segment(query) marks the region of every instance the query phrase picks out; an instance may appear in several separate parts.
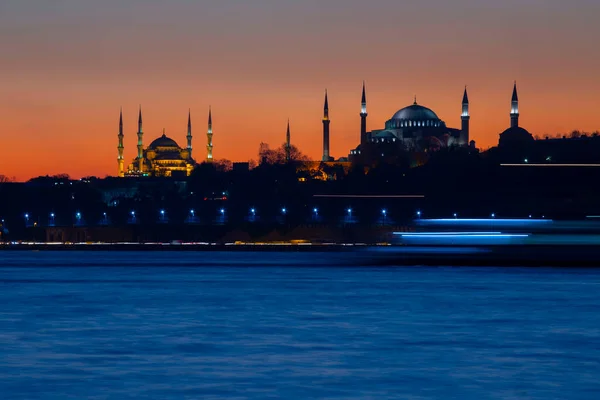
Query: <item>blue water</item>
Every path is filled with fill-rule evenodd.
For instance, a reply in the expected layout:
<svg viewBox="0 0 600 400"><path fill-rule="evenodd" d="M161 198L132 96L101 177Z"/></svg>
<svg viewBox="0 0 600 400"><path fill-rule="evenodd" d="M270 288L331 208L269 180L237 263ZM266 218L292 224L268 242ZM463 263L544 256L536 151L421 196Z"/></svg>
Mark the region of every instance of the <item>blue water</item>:
<svg viewBox="0 0 600 400"><path fill-rule="evenodd" d="M0 399L260 399L271 398L294 399L600 399L600 269L438 268L344 267L343 258L352 255L280 253L236 253L0 252Z"/></svg>

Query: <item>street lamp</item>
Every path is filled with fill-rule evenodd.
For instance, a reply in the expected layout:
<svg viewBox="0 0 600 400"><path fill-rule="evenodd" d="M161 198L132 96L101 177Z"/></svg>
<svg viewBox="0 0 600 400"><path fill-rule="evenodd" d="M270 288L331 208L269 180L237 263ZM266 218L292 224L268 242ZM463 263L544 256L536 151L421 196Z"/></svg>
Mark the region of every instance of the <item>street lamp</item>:
<svg viewBox="0 0 600 400"><path fill-rule="evenodd" d="M286 207L282 208L281 213L285 215L287 212L286 208L284 208Z"/></svg>
<svg viewBox="0 0 600 400"><path fill-rule="evenodd" d="M496 217L495 213L492 213L491 216L491 218L495 218Z"/></svg>
<svg viewBox="0 0 600 400"><path fill-rule="evenodd" d="M421 217L421 212L419 209L416 214L417 214L418 219L422 218Z"/></svg>
<svg viewBox="0 0 600 400"><path fill-rule="evenodd" d="M456 220L457 217L457 213L454 213L453 215Z"/></svg>

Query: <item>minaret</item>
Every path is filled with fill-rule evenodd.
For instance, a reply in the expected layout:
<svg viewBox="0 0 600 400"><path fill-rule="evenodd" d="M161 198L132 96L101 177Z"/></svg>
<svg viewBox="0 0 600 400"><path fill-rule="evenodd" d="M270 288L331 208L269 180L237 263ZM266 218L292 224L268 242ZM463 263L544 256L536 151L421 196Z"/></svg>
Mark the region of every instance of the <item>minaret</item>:
<svg viewBox="0 0 600 400"><path fill-rule="evenodd" d="M124 147L123 143L124 135L123 123L122 108L120 114L119 126L118 143L118 177L124 177L124 159L123 155Z"/></svg>
<svg viewBox="0 0 600 400"><path fill-rule="evenodd" d="M291 140L290 131L290 126L289 119L288 119L286 135L286 140L285 149L286 157L286 161L289 162L291 161L291 143L290 138Z"/></svg>
<svg viewBox="0 0 600 400"><path fill-rule="evenodd" d="M461 119L462 123L461 128L461 145L465 145L465 146L469 144L469 126L470 122L469 105L467 90L466 85L465 88L462 103L462 110Z"/></svg>
<svg viewBox="0 0 600 400"><path fill-rule="evenodd" d="M142 114L141 105L139 109L138 126L138 130L137 134L138 140L137 148L138 152L137 158L138 164L138 170L139 172L143 172L143 137L142 118Z"/></svg>
<svg viewBox="0 0 600 400"><path fill-rule="evenodd" d="M187 142L188 158L192 160L192 135L191 114L191 108L188 113L188 119L187 134L186 139L187 137Z"/></svg>
<svg viewBox="0 0 600 400"><path fill-rule="evenodd" d="M330 123L329 116L328 102L327 89L325 95L324 109L323 124L323 152L322 161L327 162L330 158L330 141L329 137L330 135L329 127Z"/></svg>
<svg viewBox="0 0 600 400"><path fill-rule="evenodd" d="M213 144L212 140L213 136L212 123L212 116L211 107L209 106L208 126L207 135L207 162L210 162L209 163L213 161Z"/></svg>
<svg viewBox="0 0 600 400"><path fill-rule="evenodd" d="M515 128L519 127L519 113L518 98L516 82L515 80L513 91L511 103L511 128Z"/></svg>
<svg viewBox="0 0 600 400"><path fill-rule="evenodd" d="M368 115L367 111L366 94L365 86L365 82L363 81L362 95L361 106L361 111L360 115L361 119L361 126L360 143L362 144L366 143L367 139L367 129L366 120Z"/></svg>

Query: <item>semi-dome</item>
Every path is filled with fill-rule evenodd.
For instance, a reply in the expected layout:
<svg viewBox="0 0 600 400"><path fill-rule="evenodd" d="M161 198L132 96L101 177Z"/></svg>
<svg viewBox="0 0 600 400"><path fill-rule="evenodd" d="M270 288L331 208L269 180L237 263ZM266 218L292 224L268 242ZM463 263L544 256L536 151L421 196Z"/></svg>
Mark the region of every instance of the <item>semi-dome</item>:
<svg viewBox="0 0 600 400"><path fill-rule="evenodd" d="M404 108L396 112L391 119L394 120L414 120L418 121L429 120L439 120L439 119L435 112L428 108L414 103L414 104Z"/></svg>
<svg viewBox="0 0 600 400"><path fill-rule="evenodd" d="M159 147L166 148L164 147L171 148L179 148L178 144L172 139L163 134L162 136L156 139L152 142L151 143L148 148L154 150L155 150Z"/></svg>

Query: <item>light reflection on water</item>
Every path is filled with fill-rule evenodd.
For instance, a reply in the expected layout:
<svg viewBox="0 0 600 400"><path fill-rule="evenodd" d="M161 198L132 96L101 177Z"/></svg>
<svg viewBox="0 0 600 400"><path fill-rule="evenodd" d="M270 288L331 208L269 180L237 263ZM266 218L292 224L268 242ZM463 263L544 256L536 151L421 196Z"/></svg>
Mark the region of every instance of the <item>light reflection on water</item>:
<svg viewBox="0 0 600 400"><path fill-rule="evenodd" d="M442 268L342 267L352 254L322 253L150 253L88 252L14 253L0 252L0 276L0 390L3 399L68 398L209 398L341 398L348 399L415 398L524 398L531 399L598 398L600 370L599 269Z"/></svg>

